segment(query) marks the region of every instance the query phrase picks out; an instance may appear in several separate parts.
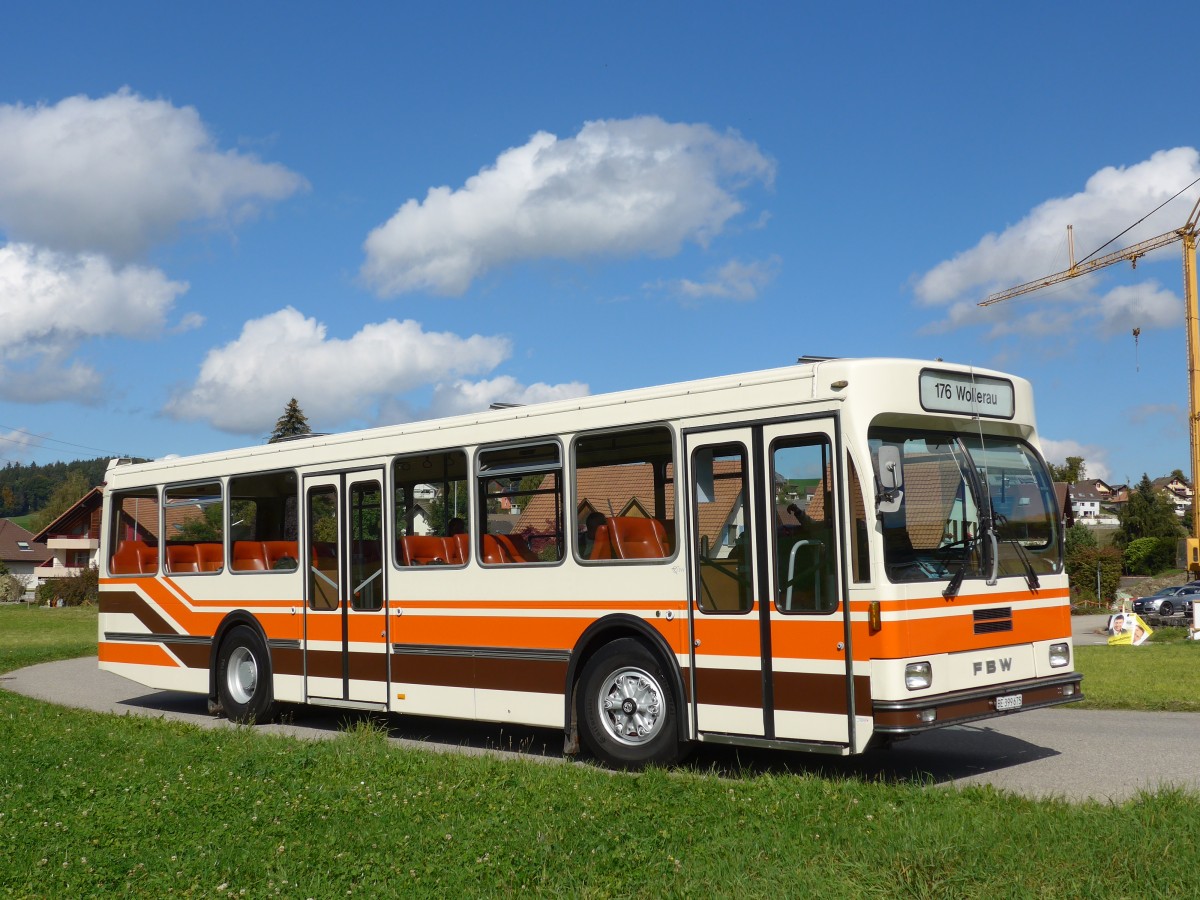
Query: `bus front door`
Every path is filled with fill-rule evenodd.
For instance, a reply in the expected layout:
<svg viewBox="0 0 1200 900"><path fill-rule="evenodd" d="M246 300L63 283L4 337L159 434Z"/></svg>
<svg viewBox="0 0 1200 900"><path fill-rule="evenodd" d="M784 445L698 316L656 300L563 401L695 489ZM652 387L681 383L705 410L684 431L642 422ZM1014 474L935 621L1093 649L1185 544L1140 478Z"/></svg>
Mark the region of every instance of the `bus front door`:
<svg viewBox="0 0 1200 900"><path fill-rule="evenodd" d="M691 504L690 534L692 659L690 667L696 731L705 739L719 740L722 735L804 743L811 749L845 752L853 732L853 689L848 677L850 657L841 572L840 507L836 422L823 419L694 432L685 436Z"/></svg>
<svg viewBox="0 0 1200 900"><path fill-rule="evenodd" d="M304 658L307 696L310 702L335 701L342 704L386 707L388 695L387 622L385 596L383 485L382 469L304 478L307 563Z"/></svg>

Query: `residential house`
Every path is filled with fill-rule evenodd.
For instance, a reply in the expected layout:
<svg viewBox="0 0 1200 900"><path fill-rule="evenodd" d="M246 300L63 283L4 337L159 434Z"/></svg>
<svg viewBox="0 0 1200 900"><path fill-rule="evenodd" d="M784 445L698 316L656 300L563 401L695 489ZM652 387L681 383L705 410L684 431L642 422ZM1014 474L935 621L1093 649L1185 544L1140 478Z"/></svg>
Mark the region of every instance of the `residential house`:
<svg viewBox="0 0 1200 900"><path fill-rule="evenodd" d="M1151 484L1155 490L1165 495L1174 508L1176 515L1181 517L1185 516L1191 507L1193 492L1192 488L1184 481L1176 477L1163 477L1152 480Z"/></svg>
<svg viewBox="0 0 1200 900"><path fill-rule="evenodd" d="M95 487L32 538L41 543L49 552L50 557L39 568L37 574L40 579L71 576L78 574L85 568L98 565L101 523L102 488Z"/></svg>
<svg viewBox="0 0 1200 900"><path fill-rule="evenodd" d="M1072 511L1075 519L1089 525L1089 520L1098 520L1101 515L1101 503L1104 498L1104 493L1097 489L1092 481L1082 481L1071 485L1069 492Z"/></svg>
<svg viewBox="0 0 1200 900"><path fill-rule="evenodd" d="M50 558L50 553L45 545L37 542L34 535L9 520L0 519L0 559L11 574L18 576L31 576L26 591L28 597L38 585L39 567Z"/></svg>

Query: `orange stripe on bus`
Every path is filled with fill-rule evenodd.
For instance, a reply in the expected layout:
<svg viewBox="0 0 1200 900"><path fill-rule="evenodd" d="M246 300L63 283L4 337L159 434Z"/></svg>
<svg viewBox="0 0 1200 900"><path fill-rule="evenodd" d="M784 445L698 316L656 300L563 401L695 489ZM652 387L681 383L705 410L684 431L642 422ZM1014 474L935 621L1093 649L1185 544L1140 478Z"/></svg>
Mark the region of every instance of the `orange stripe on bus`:
<svg viewBox="0 0 1200 900"><path fill-rule="evenodd" d="M179 667L179 663L160 645L139 643L131 644L102 641L98 647L98 657L100 662L122 663L172 667Z"/></svg>

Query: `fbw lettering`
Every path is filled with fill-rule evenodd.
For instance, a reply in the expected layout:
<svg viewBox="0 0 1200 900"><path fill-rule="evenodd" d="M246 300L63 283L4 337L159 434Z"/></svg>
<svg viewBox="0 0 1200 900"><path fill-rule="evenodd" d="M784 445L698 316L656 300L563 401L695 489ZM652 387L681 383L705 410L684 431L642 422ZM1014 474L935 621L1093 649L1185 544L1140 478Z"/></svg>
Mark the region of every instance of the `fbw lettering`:
<svg viewBox="0 0 1200 900"><path fill-rule="evenodd" d="M993 675L998 671L1007 672L1011 671L1012 665L1012 658L1002 658L997 660L978 661L973 664L973 674L977 676L985 673L989 675Z"/></svg>

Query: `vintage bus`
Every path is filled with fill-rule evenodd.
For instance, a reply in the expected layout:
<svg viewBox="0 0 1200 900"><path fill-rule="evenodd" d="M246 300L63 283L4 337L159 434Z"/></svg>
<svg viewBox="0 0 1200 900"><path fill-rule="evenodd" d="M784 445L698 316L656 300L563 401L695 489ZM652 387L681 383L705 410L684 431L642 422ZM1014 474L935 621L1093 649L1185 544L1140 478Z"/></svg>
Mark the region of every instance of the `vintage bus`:
<svg viewBox="0 0 1200 900"><path fill-rule="evenodd" d="M563 729L568 754L584 747L607 765L668 764L697 741L849 754L929 729L1078 700L1060 510L1038 445L1031 385L1022 378L960 365L892 359L803 359L791 367L137 464L114 459L104 488L99 666L150 687L207 694L211 711L241 722L268 720L280 701Z"/></svg>

